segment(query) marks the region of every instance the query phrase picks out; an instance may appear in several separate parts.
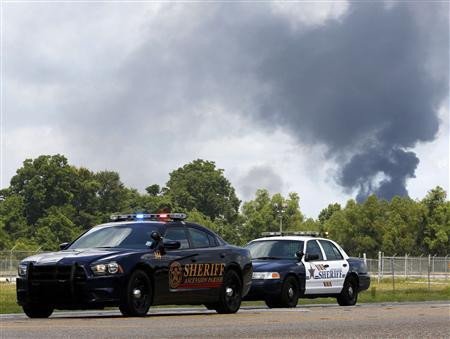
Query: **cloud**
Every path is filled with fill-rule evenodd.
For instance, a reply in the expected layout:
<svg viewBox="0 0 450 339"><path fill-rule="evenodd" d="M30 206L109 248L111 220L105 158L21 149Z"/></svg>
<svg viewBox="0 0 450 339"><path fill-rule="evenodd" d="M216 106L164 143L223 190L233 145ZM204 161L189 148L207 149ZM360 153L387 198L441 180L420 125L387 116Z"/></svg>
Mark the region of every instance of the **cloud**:
<svg viewBox="0 0 450 339"><path fill-rule="evenodd" d="M360 199L373 192L387 199L394 194L406 195L406 179L414 177L418 159L410 150L418 143L435 139L439 124L437 109L448 92L448 60L441 60L448 50L447 10L449 4L433 4L431 14L421 15L420 4L402 4L386 6L376 3L369 4L315 5L293 4L289 5L236 3L196 4L124 4L31 5L24 11L7 4L8 21L5 33L7 57L5 94L9 129L30 125L52 126L64 135L66 153L74 163L89 163L92 169L110 168L119 171L124 179L140 189L155 181L162 184L169 171L203 155L230 156L223 161L232 165L235 158L243 158L238 146L233 154L225 145L245 142L247 134L266 133L268 139L280 129L304 147L325 149L328 161L336 162L335 180L349 193L357 189ZM283 185L269 168L264 168L265 158L246 165L233 177L242 178L253 171L269 178L268 186Z"/></svg>

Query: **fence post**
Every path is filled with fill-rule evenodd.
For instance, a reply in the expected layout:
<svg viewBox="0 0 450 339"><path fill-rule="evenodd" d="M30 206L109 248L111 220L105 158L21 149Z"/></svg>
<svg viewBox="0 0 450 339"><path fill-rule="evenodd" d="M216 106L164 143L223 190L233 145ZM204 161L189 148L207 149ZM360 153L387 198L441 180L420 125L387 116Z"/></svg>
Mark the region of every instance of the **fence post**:
<svg viewBox="0 0 450 339"><path fill-rule="evenodd" d="M391 267L392 279L392 283L394 294L395 292L395 276L394 267L394 263L395 253L391 258Z"/></svg>
<svg viewBox="0 0 450 339"><path fill-rule="evenodd" d="M422 274L422 260L423 254L421 254L419 258L419 276L423 275Z"/></svg>
<svg viewBox="0 0 450 339"><path fill-rule="evenodd" d="M18 245L17 243L10 251L9 269L10 281L14 280L13 279L12 273L13 271L12 259L13 251Z"/></svg>
<svg viewBox="0 0 450 339"><path fill-rule="evenodd" d="M447 281L448 277L448 267L449 269L448 254L445 258L445 278Z"/></svg>
<svg viewBox="0 0 450 339"><path fill-rule="evenodd" d="M405 258L403 259L405 259L404 266L404 277L406 280L407 276L407 264L408 254L405 254Z"/></svg>
<svg viewBox="0 0 450 339"><path fill-rule="evenodd" d="M381 260L382 260L381 257L381 251L379 251L378 254L378 283L380 283L381 275L381 267L382 269Z"/></svg>
<svg viewBox="0 0 450 339"><path fill-rule="evenodd" d="M432 258L432 273L434 276L435 272L435 261L436 253Z"/></svg>
<svg viewBox="0 0 450 339"><path fill-rule="evenodd" d="M430 276L431 268L431 254L429 254L428 257L428 289L430 292L431 288Z"/></svg>

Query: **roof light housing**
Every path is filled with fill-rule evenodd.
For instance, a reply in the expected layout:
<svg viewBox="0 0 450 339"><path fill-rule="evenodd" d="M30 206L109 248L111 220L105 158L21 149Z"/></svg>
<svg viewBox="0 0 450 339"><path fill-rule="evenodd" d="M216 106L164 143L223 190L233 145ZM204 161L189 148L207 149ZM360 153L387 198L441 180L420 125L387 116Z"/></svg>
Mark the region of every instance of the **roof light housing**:
<svg viewBox="0 0 450 339"><path fill-rule="evenodd" d="M186 219L187 215L184 213L158 213L154 214L144 213L132 213L130 214L113 214L110 216L110 220L115 222L122 221L150 220L151 221L181 221Z"/></svg>
<svg viewBox="0 0 450 339"><path fill-rule="evenodd" d="M276 236L309 236L318 237L322 234L320 232L316 231L290 231L292 232L286 231L288 232L262 232L261 235L265 237ZM326 232L325 236L329 233L327 232Z"/></svg>

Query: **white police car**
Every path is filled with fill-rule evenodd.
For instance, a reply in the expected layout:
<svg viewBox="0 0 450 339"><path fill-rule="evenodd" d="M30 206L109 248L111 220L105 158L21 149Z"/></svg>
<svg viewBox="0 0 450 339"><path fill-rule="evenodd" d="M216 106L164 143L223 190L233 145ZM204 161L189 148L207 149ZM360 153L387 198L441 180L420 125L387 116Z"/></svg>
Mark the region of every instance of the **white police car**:
<svg viewBox="0 0 450 339"><path fill-rule="evenodd" d="M302 232L296 232L289 236L287 233L271 232L266 237L253 240L247 246L252 256L253 272L252 286L245 300L264 300L269 307L296 307L299 298L336 297L339 305L344 306L354 305L357 301L358 292L368 289L371 281L364 261L358 258L350 258L340 246L332 240L310 235L306 235Z"/></svg>

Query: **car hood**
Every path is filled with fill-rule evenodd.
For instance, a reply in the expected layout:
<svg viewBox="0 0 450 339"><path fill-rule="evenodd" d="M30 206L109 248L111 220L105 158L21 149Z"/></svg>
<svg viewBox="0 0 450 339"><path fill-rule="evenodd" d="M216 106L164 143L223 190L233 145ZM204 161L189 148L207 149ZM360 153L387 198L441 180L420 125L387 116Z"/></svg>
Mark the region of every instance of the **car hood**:
<svg viewBox="0 0 450 339"><path fill-rule="evenodd" d="M297 260L282 259L278 259L276 260L252 260L253 270L255 272L275 272L284 270L297 264Z"/></svg>
<svg viewBox="0 0 450 339"><path fill-rule="evenodd" d="M32 256L25 259L21 262L32 262L37 265L54 264L56 263L61 264L71 264L76 263L80 264L89 263L100 260L114 259L115 258L120 257L120 255L126 252L128 255L131 251L130 250L118 249L100 249L88 249L70 250L66 250L55 252L44 253Z"/></svg>

